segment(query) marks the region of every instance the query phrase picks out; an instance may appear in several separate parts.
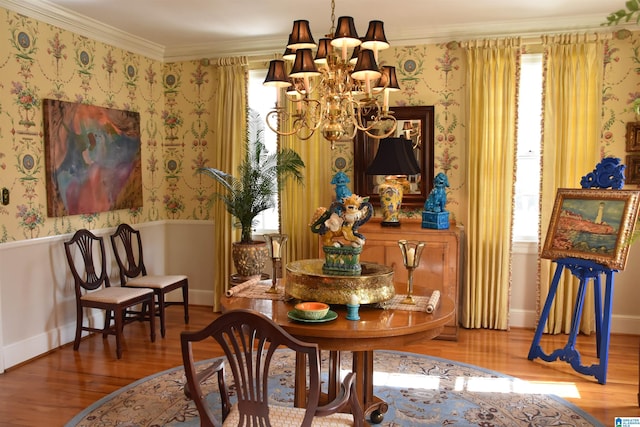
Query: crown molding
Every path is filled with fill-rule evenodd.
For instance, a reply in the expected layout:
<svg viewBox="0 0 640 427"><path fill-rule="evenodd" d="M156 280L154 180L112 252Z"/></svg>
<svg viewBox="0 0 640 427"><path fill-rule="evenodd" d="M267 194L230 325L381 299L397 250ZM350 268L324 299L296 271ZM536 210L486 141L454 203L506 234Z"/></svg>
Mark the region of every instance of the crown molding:
<svg viewBox="0 0 640 427"><path fill-rule="evenodd" d="M152 42L122 31L93 19L73 12L44 0L0 0L0 6L12 11L64 29L106 44L149 57L150 59L164 61L165 47Z"/></svg>
<svg viewBox="0 0 640 427"><path fill-rule="evenodd" d="M284 50L285 37L278 37L247 39L238 39L177 46L164 46L136 36L56 5L46 0L0 0L0 6L15 12L113 46L145 56L158 61L171 62L234 56L255 56L279 54ZM626 24L614 27L603 26L605 18L599 15L577 15L571 17L476 23L442 26L400 27L389 39L392 46L403 46L460 41L481 38L516 36L525 37L537 37L544 34L562 33L572 31L613 32L623 27L633 30L640 28L637 24Z"/></svg>

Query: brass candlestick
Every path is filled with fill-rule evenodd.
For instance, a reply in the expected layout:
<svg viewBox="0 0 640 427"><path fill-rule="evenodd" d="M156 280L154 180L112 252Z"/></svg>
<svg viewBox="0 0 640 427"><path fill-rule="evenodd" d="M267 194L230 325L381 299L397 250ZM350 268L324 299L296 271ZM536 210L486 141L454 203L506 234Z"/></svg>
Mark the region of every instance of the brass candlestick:
<svg viewBox="0 0 640 427"><path fill-rule="evenodd" d="M408 287L407 296L400 303L415 305L415 302L413 298L413 274L415 269L419 264L420 257L425 244L425 242L417 241L399 240L398 242L403 258L403 263L408 273Z"/></svg>
<svg viewBox="0 0 640 427"><path fill-rule="evenodd" d="M272 286L265 292L270 293L278 293L277 286L277 281L278 273L281 269L282 265L282 255L283 247L288 238L288 235L274 233L264 235L272 262Z"/></svg>

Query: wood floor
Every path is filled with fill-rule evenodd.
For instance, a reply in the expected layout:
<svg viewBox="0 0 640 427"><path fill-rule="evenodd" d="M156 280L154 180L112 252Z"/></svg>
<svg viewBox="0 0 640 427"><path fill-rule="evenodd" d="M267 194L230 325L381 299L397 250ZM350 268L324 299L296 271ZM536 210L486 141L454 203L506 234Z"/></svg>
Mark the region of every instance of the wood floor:
<svg viewBox="0 0 640 427"><path fill-rule="evenodd" d="M179 306L168 310L167 337L150 344L148 338L148 328L143 324L130 324L125 329L125 346L122 360L116 360L114 336L104 340L98 335L84 339L77 353L67 345L45 356L10 369L0 377L0 426L62 426L80 411L102 397L138 379L182 364L178 334L184 329L198 329L213 320L216 315L207 307L191 306L190 311L191 324L185 327ZM472 330L461 329L457 342L436 340L417 343L397 350L421 353L471 364L497 371L526 380L547 383L551 389L562 384L577 393L576 397L562 396L593 416L606 426L614 426L614 417L639 417L638 398L638 356L639 336L615 335L611 337L607 385L601 385L593 378L576 373L567 363L559 361L550 363L526 360L534 330L514 329L510 331ZM595 337L580 336L577 345L584 365L595 363ZM565 335L555 337L543 336L543 347L547 352L566 345ZM219 356L222 352L211 346L211 357Z"/></svg>

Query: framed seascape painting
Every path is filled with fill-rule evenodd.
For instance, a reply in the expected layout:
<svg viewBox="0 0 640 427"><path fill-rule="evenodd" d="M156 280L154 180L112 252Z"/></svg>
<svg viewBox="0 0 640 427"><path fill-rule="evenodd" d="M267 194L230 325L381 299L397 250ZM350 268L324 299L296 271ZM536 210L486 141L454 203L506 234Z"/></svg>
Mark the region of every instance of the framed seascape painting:
<svg viewBox="0 0 640 427"><path fill-rule="evenodd" d="M630 242L638 216L638 209L640 198L640 191L603 189L558 189L549 227L541 256L548 259L577 258L589 260L613 269L622 270L625 266Z"/></svg>
<svg viewBox="0 0 640 427"><path fill-rule="evenodd" d="M47 201L47 212L50 217L95 213L121 209L142 207L142 187L140 121L139 113L76 103L45 99L43 103L44 107L45 158Z"/></svg>

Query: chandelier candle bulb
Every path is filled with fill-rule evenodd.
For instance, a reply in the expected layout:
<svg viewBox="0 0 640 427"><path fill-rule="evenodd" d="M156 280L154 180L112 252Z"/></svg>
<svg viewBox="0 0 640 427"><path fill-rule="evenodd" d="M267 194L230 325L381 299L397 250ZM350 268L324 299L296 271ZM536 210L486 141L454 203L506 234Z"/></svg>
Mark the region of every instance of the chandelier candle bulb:
<svg viewBox="0 0 640 427"><path fill-rule="evenodd" d="M427 313L432 313L437 307L439 302L440 296L440 291L436 290L434 290L430 298L427 303L426 310Z"/></svg>

